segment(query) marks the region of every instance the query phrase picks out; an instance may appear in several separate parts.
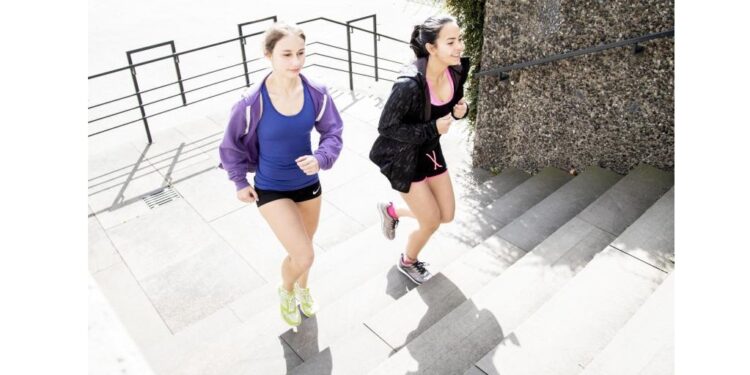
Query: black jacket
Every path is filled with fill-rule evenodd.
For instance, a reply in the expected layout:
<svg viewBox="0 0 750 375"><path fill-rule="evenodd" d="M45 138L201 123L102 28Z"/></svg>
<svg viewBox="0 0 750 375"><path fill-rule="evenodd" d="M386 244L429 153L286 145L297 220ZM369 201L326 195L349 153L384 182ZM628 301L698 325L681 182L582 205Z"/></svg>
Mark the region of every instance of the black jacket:
<svg viewBox="0 0 750 375"><path fill-rule="evenodd" d="M397 79L392 88L391 93L382 111L378 126L379 136L374 143L369 155L371 161L375 163L389 180L393 189L401 192L408 193L417 165L417 160L420 147L425 143L439 136L436 125L436 120L430 120L430 97L425 76L427 58L420 58L406 68ZM463 98L463 87L468 75L470 64L469 58L463 57L460 65L448 67L454 83L454 97L458 99Z"/></svg>

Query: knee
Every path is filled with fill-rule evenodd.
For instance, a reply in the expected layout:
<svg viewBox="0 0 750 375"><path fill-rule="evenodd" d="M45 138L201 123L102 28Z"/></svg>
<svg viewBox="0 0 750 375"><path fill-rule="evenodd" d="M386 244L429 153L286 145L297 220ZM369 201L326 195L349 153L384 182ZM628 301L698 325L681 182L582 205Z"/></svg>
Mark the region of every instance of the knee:
<svg viewBox="0 0 750 375"><path fill-rule="evenodd" d="M426 232L430 234L434 233L439 227L441 223L441 219L438 217L433 218L428 220L420 221L420 229L424 232Z"/></svg>
<svg viewBox="0 0 750 375"><path fill-rule="evenodd" d="M449 212L451 213L442 213L441 216L441 222L442 224L446 224L452 222L454 219L454 212Z"/></svg>
<svg viewBox="0 0 750 375"><path fill-rule="evenodd" d="M291 257L292 262L300 269L306 270L310 269L314 261L314 254L310 248L311 251L308 254Z"/></svg>

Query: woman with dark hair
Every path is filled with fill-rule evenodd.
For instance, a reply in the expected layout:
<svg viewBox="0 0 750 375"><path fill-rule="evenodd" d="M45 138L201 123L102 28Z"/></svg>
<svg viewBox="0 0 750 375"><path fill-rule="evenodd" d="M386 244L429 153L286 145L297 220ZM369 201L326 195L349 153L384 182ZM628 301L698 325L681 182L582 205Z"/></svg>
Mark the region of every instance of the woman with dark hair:
<svg viewBox="0 0 750 375"><path fill-rule="evenodd" d="M398 269L418 285L432 277L425 263L418 260L418 255L431 236L442 223L447 223L453 220L455 209L455 199L452 185L440 144L440 135L448 132L454 119L463 119L468 111L468 106L463 98L463 87L468 75L470 64L469 59L460 57L464 49L459 25L453 17L446 16L429 17L423 24L414 26L410 45L417 58L398 78L383 109L378 126L379 135L371 149L370 158L388 179L393 189L399 191L408 207L397 207L392 203L378 203L378 211L382 221L383 234L389 239L394 239L396 227L401 217L411 217L417 220L419 228L410 234L405 251L401 255L397 263Z"/></svg>
<svg viewBox="0 0 750 375"><path fill-rule="evenodd" d="M308 317L314 314L317 307L307 286L308 274L314 259L312 238L317 228L320 214L322 191L317 172L332 168L342 148L342 120L325 86L308 79L301 73L305 58L305 35L299 27L277 23L267 29L264 40L264 54L272 66L272 72L248 89L244 96L232 109L228 126L220 147L222 166L236 186L238 199L247 203L256 203L260 212L288 253L281 266L282 285L278 287L281 315L286 324L297 327L301 322L300 310ZM314 127L320 134L319 144L314 153L311 149L311 132ZM254 172L254 187L247 180L247 172Z"/></svg>

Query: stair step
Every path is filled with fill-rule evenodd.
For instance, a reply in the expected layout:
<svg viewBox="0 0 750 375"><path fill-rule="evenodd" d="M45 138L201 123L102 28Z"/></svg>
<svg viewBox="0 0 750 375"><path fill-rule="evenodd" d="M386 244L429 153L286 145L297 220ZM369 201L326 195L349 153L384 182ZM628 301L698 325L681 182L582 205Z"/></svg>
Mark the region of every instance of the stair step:
<svg viewBox="0 0 750 375"><path fill-rule="evenodd" d="M569 221L472 297L410 343L402 350L391 357L372 373L377 374L399 373L407 369L418 369L416 373L462 373L491 349L511 330L519 325L559 290L600 251L614 240L614 236L577 217ZM628 175L615 184L610 191L619 184L635 185L630 179L638 179L639 175ZM602 199L596 199L587 209L601 203Z"/></svg>
<svg viewBox="0 0 750 375"><path fill-rule="evenodd" d="M662 171L649 165L641 164L626 175L631 178L624 179L605 194L600 197L596 204L589 207L581 213L580 218L612 234L622 233L629 224L637 218L660 197L673 186L674 178L673 173Z"/></svg>
<svg viewBox="0 0 750 375"><path fill-rule="evenodd" d="M313 293L323 296L319 300L322 307L315 319L304 319L296 333L289 330L280 335L296 352L305 361L320 353L320 349L326 348L351 331L353 327L360 325L363 319L399 298L415 286L400 273L395 266L399 253L381 248L364 249L379 255L356 260L356 264L350 266L351 271L347 270L336 271L335 274L341 284L352 283L346 287L315 284ZM431 269L439 270L470 249L464 245L444 236L436 235L425 249L431 254L429 260ZM369 265L359 265L365 262Z"/></svg>
<svg viewBox="0 0 750 375"><path fill-rule="evenodd" d="M409 343L400 351L386 360L370 374L385 374L400 373L409 368L417 374L450 374L463 373L500 341L504 334L518 326L568 281L584 265L599 251L607 246L615 237L575 217L562 227L531 252L527 254L479 291Z"/></svg>
<svg viewBox="0 0 750 375"><path fill-rule="evenodd" d="M558 168L547 167L536 175L522 183L509 192L482 209L478 212L472 211L457 211L455 223L447 232L462 242L472 247L477 245L522 214L527 210L542 200L574 177Z"/></svg>
<svg viewBox="0 0 750 375"><path fill-rule="evenodd" d="M325 330L321 329L316 336L304 335L304 322L297 334L284 334L284 338L305 361L309 361L322 348L332 345L339 339L347 335L352 326L361 324L364 319L393 302L415 286L400 274L394 265L398 255L385 253L383 269L389 269L379 275L326 308L328 313L318 313L318 325L326 326ZM424 251L426 260L431 264L431 270L436 273L449 263L470 250L468 245L452 236L439 231L430 241ZM511 193L517 190L513 185L522 186L529 183L538 190L545 182L550 180L548 176L556 174L554 169L544 175L527 178L516 170L510 170L507 176L503 173L489 182L494 188L494 194ZM351 371L361 371L361 361L349 361L350 357L343 357L338 355L347 345L340 347L332 346L330 352L336 356L334 372L341 373L351 373ZM528 198L537 200L530 204L522 199L523 195L511 202L527 206L531 206L543 197L533 195ZM307 373L307 365L303 364L299 369L295 369L294 373ZM552 179L553 188L546 189L554 191L560 179ZM389 352L383 352L383 358L387 358ZM405 233L400 227L399 233ZM401 291L397 295L392 291ZM498 178L505 175L505 180ZM519 251L515 257L522 255ZM375 354L368 352L371 357ZM394 263L389 268L389 263ZM356 341L360 338L352 338Z"/></svg>
<svg viewBox="0 0 750 375"><path fill-rule="evenodd" d="M364 323L392 347L398 348L404 345L435 323L496 277L555 230L568 221L621 178L615 173L598 168L592 168L564 185L485 241L453 263L433 280L419 287L416 292L411 292ZM527 248L522 248L511 242L505 235L510 234L508 227L525 233L525 237L512 237L522 239ZM539 224L533 222L537 219Z"/></svg>
<svg viewBox="0 0 750 375"><path fill-rule="evenodd" d="M498 236L529 252L563 224L574 217L620 180L622 176L608 170L595 166L591 166L569 182L499 231Z"/></svg>
<svg viewBox="0 0 750 375"><path fill-rule="evenodd" d="M465 187L460 186L460 181L455 181L456 200L457 206L463 206L464 211L465 209L479 210L490 204L495 200L507 193L531 177L531 175L515 168L506 168L502 173L492 177L478 185L475 189L471 186Z"/></svg>
<svg viewBox="0 0 750 375"><path fill-rule="evenodd" d="M277 284L265 284L231 306L233 310L243 322L239 327L204 338L199 342L188 343L189 347L174 355L171 362L175 364L174 374L283 373L297 366L303 360L278 336L291 330L280 318L276 292ZM376 251L364 251L372 248L381 241L385 243L379 226L373 226L334 247L320 256L310 275L310 284L320 305L332 304L339 296L365 280L353 265L361 260L359 271L366 273L377 272L383 266L372 265L366 255ZM342 282L342 277L348 277L355 281L351 284ZM397 239L393 242L404 243L404 239Z"/></svg>
<svg viewBox="0 0 750 375"><path fill-rule="evenodd" d="M671 273L654 293L619 332L609 344L597 356L580 375L625 375L636 374L647 367L653 358L657 357L664 348L671 348L674 344L674 329L673 324L674 302L674 277ZM668 373L672 373L674 369L670 369Z"/></svg>
<svg viewBox="0 0 750 375"><path fill-rule="evenodd" d="M670 345L663 347L637 375L673 375L675 371L675 359L674 357L675 353L674 344L673 341Z"/></svg>
<svg viewBox="0 0 750 375"><path fill-rule="evenodd" d="M667 272L674 270L674 189L672 188L650 208L645 212L636 225L629 226L612 246Z"/></svg>
<svg viewBox="0 0 750 375"><path fill-rule="evenodd" d="M555 296L476 364L481 370L490 375L497 374L509 375L554 373L559 375L578 374L629 319L668 275L664 272L648 265L612 247L608 247L598 255Z"/></svg>

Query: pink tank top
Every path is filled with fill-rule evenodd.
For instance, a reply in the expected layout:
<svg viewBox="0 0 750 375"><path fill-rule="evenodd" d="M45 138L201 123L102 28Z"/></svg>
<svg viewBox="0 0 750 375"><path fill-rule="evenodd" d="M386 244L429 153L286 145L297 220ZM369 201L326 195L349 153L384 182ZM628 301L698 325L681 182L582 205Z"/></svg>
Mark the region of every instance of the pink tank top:
<svg viewBox="0 0 750 375"><path fill-rule="evenodd" d="M451 88L451 96L447 100L443 101L440 100L435 93L436 90L434 90L432 85L429 80L427 81L431 104L438 106L443 105L447 103L452 99L454 90L454 85L452 77L446 67L444 73L447 78Z"/></svg>

